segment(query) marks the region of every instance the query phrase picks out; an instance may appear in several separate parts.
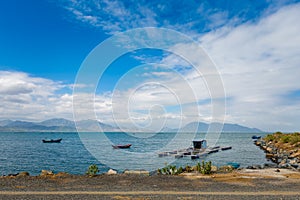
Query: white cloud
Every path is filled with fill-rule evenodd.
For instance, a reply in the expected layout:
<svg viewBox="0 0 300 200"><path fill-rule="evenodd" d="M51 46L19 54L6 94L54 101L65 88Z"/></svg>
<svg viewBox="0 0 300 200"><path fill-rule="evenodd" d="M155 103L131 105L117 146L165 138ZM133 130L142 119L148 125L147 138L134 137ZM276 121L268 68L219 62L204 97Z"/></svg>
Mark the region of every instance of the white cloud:
<svg viewBox="0 0 300 200"><path fill-rule="evenodd" d="M93 26L101 28L109 34L115 33L121 31L128 29L149 26L156 26L157 22L155 19L155 13L150 9L137 2L133 4L135 9L129 8L125 6L125 2L121 1L111 0L95 1L91 1L71 0L65 8L70 11L74 15L76 19L85 23L88 23Z"/></svg>
<svg viewBox="0 0 300 200"><path fill-rule="evenodd" d="M55 82L48 79L30 76L30 75L22 72L8 71L0 71L0 99L1 103L0 108L1 114L1 118L6 119L20 119L37 120L46 119L49 117L54 117L63 114L60 112L56 113L56 108L57 100L61 97L55 92L66 87L65 85L59 82ZM62 116L66 116L69 118L72 116L71 111L66 108L66 114Z"/></svg>
<svg viewBox="0 0 300 200"><path fill-rule="evenodd" d="M255 23L247 23L234 28L232 27L225 27L215 32L210 33L199 39L201 43L213 59L222 75L227 95L233 98L232 102L228 104L228 113L235 118L235 122L242 122L254 126L258 126L266 130L270 130L273 128L288 130L299 130L297 123L300 117L300 113L298 112L299 102L293 106L289 106L280 103L282 95L294 90L300 89L298 82L300 71L299 65L300 63L300 26L298 22L300 15L299 11L300 4L293 5L284 7L277 12L266 17ZM294 109L294 113L290 114L277 112L274 110L286 111L290 111Z"/></svg>

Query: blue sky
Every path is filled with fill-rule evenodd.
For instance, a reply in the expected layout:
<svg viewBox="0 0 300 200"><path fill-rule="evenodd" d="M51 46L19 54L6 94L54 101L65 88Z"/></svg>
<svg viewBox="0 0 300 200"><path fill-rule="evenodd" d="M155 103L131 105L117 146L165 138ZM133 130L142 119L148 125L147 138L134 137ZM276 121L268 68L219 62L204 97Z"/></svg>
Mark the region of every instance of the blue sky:
<svg viewBox="0 0 300 200"><path fill-rule="evenodd" d="M300 86L298 82L299 67L300 27L298 22L300 5L299 1L285 0L280 1L260 0L231 1L227 0L207 1L128 1L94 0L90 1L70 0L26 0L0 1L0 69L1 119L17 119L38 121L54 117L61 117L72 119L72 87L81 64L91 51L100 43L113 35L133 28L154 27L169 28L185 34L199 43L214 62L223 80L227 103L225 121L231 123L237 123L266 130L274 130L299 131L300 108L299 96ZM191 69L189 64L172 54L156 50L141 50L124 56L114 62L105 73L98 86L95 102L96 114L101 121L126 127L134 120L140 125L153 123L153 127L160 126L155 123L164 117L167 126L176 127L179 119L184 124L197 120L209 122L211 118L210 96L204 80ZM189 110L195 110L190 105L196 102L199 110L198 116L191 116L180 114L176 100L162 94L171 92L162 87L155 87L145 84L150 81L160 82L171 87L180 95L187 96L180 81L183 75L192 88L201 88L197 91L195 102L187 98L181 107L187 114ZM128 95L134 99L130 116L126 118L123 113L115 112L118 116L116 122L111 114L114 104L118 108ZM91 118L83 113L83 118ZM147 65L147 63L156 63L157 65ZM157 67L165 65L172 67ZM184 45L182 51L186 50Z"/></svg>

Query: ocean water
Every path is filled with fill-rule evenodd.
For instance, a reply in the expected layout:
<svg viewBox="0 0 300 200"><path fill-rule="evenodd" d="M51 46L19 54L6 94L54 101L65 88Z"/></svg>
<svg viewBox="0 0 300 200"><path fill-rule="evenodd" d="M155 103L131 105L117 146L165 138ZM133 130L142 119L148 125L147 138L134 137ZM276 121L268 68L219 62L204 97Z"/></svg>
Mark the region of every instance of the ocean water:
<svg viewBox="0 0 300 200"><path fill-rule="evenodd" d="M239 162L242 168L250 165L269 163L265 158L264 152L254 145L251 137L255 134L249 133L222 133L218 139L215 145L226 146L232 146L232 150L221 151L196 160L192 160L188 157L175 160L173 157L158 157L157 153L166 150L173 150L185 148L192 144L192 139L203 139L205 135L199 134L195 136L188 133L177 133L165 133L151 134L133 133L131 134L119 133L29 133L0 133L0 139L1 143L0 152L0 175L6 175L10 173L17 173L23 171L27 171L33 175L39 174L42 169L51 170L55 172L63 171L74 174L84 174L90 164L96 164L102 173L106 172L110 167L121 172L126 169L144 169L152 171L171 163L178 166L193 165L202 160L209 161L218 166L224 165L229 162ZM132 143L132 148L121 150L112 148L110 144L124 144L127 143ZM62 137L62 143L42 143L42 139L56 139Z"/></svg>

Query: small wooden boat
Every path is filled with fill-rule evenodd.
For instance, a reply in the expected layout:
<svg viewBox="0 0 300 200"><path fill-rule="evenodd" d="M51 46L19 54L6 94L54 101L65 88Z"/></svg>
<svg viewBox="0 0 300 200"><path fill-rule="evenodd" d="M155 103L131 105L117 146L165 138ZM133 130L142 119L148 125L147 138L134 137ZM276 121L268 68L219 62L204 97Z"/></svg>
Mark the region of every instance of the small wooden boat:
<svg viewBox="0 0 300 200"><path fill-rule="evenodd" d="M124 149L132 147L131 146L131 144L127 144L123 145L112 145L113 148L118 149Z"/></svg>
<svg viewBox="0 0 300 200"><path fill-rule="evenodd" d="M54 139L48 140L42 140L43 143L60 143L62 139L61 137L60 139L52 140Z"/></svg>

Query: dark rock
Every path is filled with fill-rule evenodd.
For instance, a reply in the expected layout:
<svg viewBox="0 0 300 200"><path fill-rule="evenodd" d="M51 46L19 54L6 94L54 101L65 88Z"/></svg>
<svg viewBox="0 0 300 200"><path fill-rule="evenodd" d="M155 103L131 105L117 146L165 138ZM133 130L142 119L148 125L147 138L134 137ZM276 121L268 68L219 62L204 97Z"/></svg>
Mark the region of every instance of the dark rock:
<svg viewBox="0 0 300 200"><path fill-rule="evenodd" d="M290 169L292 168L290 164L288 163L284 163L286 164L279 164L278 168L279 166L279 168Z"/></svg>
<svg viewBox="0 0 300 200"><path fill-rule="evenodd" d="M20 174L18 173L12 173L10 174L6 175L8 176L16 176Z"/></svg>
<svg viewBox="0 0 300 200"><path fill-rule="evenodd" d="M265 163L264 166L264 168L276 168L279 166L277 164L273 163Z"/></svg>
<svg viewBox="0 0 300 200"><path fill-rule="evenodd" d="M292 167L296 169L299 169L300 167L300 165L298 164L291 164L291 168Z"/></svg>
<svg viewBox="0 0 300 200"><path fill-rule="evenodd" d="M252 165L245 168L249 169L263 169L263 166L259 165Z"/></svg>

